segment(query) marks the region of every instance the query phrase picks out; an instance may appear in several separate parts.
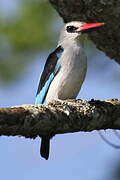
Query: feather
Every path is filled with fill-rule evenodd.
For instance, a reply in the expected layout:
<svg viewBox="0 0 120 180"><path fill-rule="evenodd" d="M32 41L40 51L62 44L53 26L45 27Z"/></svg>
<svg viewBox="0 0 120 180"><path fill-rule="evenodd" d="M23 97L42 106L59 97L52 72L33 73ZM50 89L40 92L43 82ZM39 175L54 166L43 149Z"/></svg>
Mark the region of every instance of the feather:
<svg viewBox="0 0 120 180"><path fill-rule="evenodd" d="M45 98L49 89L49 87L54 78L58 72L60 68L59 58L60 58L63 52L63 48L60 46L58 47L49 55L45 64L45 67L40 80L37 92L35 104L43 104L47 103L45 102Z"/></svg>

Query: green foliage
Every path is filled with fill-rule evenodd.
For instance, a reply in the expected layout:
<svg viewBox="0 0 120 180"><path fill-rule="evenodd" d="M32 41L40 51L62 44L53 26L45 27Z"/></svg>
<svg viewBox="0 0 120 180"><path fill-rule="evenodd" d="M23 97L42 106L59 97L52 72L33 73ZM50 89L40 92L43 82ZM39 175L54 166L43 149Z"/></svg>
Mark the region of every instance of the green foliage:
<svg viewBox="0 0 120 180"><path fill-rule="evenodd" d="M23 68L20 67L22 66L18 66L15 64L20 64L21 60L21 55L28 53L27 54L34 52L37 52L49 47L52 43L50 36L51 32L51 27L52 21L54 18L54 14L55 14L53 9L47 1L27 0L23 0L21 3L20 7L18 8L17 13L11 20L11 18L6 21L4 18L0 17L0 38L3 40L0 42L0 46L1 48L3 41L7 41L9 45L10 53L9 51L9 56L7 56L7 60L3 60L6 59L6 55L8 50L6 46L4 48L4 52L6 52L2 56L2 58L0 55L0 80L2 79L4 82L13 79L16 73L16 71L18 72L22 72ZM27 58L24 57L25 62ZM0 49L0 53L2 50Z"/></svg>
<svg viewBox="0 0 120 180"><path fill-rule="evenodd" d="M7 83L11 80L16 80L19 76L21 72L21 69L23 72L24 67L24 63L22 62L21 64L19 60L18 61L16 56L16 58L14 57L11 58L13 59L7 59L4 61L0 61L0 81L5 82L3 83Z"/></svg>
<svg viewBox="0 0 120 180"><path fill-rule="evenodd" d="M7 36L7 38L11 41L13 46L16 51L33 50L37 48L44 48L50 44L49 33L49 28L52 17L53 19L53 14L51 10L51 8L48 3L43 3L25 2L21 8L20 9L20 16L14 22L3 25L2 32L0 32Z"/></svg>

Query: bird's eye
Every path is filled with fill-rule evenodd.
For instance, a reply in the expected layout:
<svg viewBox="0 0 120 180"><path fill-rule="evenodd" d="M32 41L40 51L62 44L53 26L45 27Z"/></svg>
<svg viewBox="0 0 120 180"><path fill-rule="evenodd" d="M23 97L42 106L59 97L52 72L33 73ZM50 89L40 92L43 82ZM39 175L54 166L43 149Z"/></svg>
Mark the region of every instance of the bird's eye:
<svg viewBox="0 0 120 180"><path fill-rule="evenodd" d="M77 30L75 29L79 29L77 27L73 26L67 26L66 28L67 32L72 33L73 33Z"/></svg>

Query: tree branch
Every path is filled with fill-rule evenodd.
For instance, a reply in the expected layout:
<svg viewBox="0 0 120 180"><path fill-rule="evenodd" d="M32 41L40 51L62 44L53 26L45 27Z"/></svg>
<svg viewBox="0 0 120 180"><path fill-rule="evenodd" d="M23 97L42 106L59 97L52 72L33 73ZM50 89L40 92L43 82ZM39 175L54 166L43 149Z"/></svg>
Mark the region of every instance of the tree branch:
<svg viewBox="0 0 120 180"><path fill-rule="evenodd" d="M93 100L89 101L81 100L72 100L60 101L56 101L45 106L43 105L25 105L8 108L0 108L0 135L15 136L23 136L29 138L35 138L38 136L44 135L68 133L73 132L84 131L88 131L104 129L120 129L120 101L114 99L112 100L101 101Z"/></svg>
<svg viewBox="0 0 120 180"><path fill-rule="evenodd" d="M70 22L68 21L76 20L88 22L106 22L106 25L103 27L101 27L95 32L88 33L89 38L94 42L99 49L106 53L106 55L110 57L115 59L119 64L120 62L120 52L118 47L120 47L120 20L119 22L120 16L120 0L115 1L115 0L66 0L49 0L50 2L53 6L58 12L65 22Z"/></svg>

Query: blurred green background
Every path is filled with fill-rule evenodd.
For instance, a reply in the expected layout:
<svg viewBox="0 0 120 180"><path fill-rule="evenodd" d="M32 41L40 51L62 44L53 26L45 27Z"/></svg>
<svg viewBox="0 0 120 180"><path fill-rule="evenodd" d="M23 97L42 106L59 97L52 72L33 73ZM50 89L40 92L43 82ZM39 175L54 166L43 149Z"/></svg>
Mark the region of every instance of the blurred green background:
<svg viewBox="0 0 120 180"><path fill-rule="evenodd" d="M19 1L16 1L16 4L14 4L12 9L6 8L2 11L3 7L1 4L0 11L0 81L4 83L9 82L15 79L15 78L19 78L19 76L25 69L26 65L35 59L34 56L37 52L42 51L48 48L53 44L52 29L53 22L55 18L56 14L54 10L48 2L43 0L44 1L32 0L23 0Z"/></svg>

